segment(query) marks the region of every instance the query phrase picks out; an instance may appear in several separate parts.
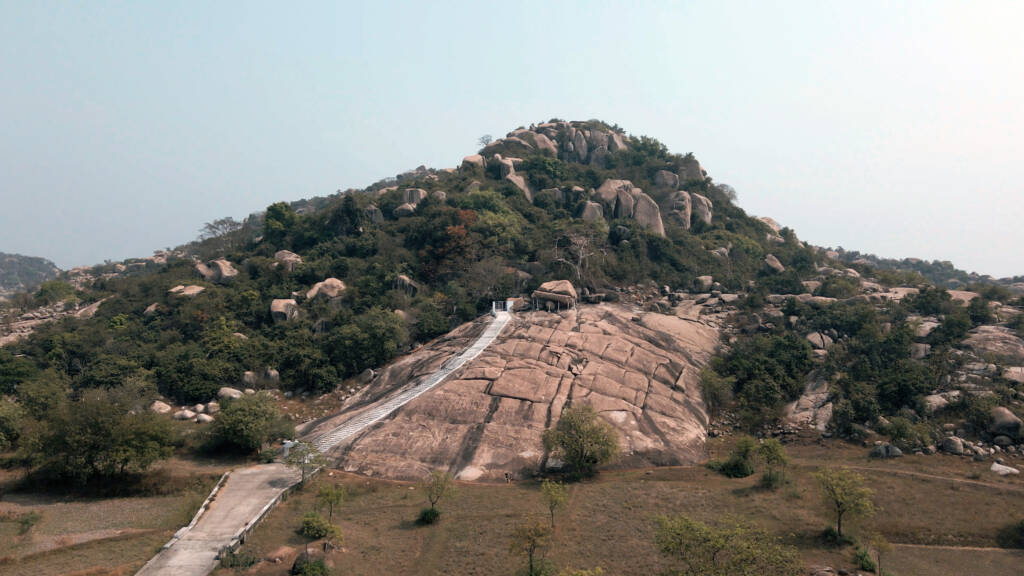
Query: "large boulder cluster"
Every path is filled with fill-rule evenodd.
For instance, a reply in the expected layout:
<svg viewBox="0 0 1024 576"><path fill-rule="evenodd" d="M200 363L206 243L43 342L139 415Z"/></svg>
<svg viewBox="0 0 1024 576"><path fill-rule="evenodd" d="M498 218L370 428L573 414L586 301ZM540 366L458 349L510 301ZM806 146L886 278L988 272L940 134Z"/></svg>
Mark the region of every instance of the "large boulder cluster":
<svg viewBox="0 0 1024 576"><path fill-rule="evenodd" d="M664 227L659 207L652 199L639 188L635 187L629 180L608 179L594 193L594 198L599 199L611 208L611 213L614 218L632 219L655 235L664 236Z"/></svg>
<svg viewBox="0 0 1024 576"><path fill-rule="evenodd" d="M204 263L196 263L195 270L198 275L208 282L221 283L228 283L235 279L239 273L227 259L217 259Z"/></svg>
<svg viewBox="0 0 1024 576"><path fill-rule="evenodd" d="M607 165L608 156L629 147L628 139L619 131L589 122L572 122L556 121L516 130L484 147L480 153L464 157L459 170L470 171L486 168L497 177L512 183L532 202L538 193L531 185L528 176L520 171L522 160L514 155L545 154L565 161L603 168ZM656 189L671 191L661 206L650 196L627 180L607 180L598 189L589 191L591 198L583 203L577 217L589 221L611 218L632 219L653 234L665 236L663 213L667 213L672 222L688 230L696 222L711 223L714 205L706 196L678 189L683 185L706 179L707 173L692 156L686 156L677 172L662 170L654 175ZM556 199L565 198L560 189L544 189L541 193L549 193Z"/></svg>

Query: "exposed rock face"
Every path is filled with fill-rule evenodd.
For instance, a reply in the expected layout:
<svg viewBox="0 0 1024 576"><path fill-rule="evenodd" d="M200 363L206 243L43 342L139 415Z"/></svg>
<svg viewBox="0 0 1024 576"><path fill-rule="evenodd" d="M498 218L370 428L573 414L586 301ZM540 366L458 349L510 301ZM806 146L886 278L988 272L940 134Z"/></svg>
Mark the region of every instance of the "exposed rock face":
<svg viewBox="0 0 1024 576"><path fill-rule="evenodd" d="M230 262L225 259L216 259L205 264L197 263L195 267L196 272L205 280L211 282L227 283L231 281L239 274Z"/></svg>
<svg viewBox="0 0 1024 576"><path fill-rule="evenodd" d="M460 168L464 170L469 169L476 167L482 168L485 164L484 157L479 154L473 154L475 155L466 156L463 160Z"/></svg>
<svg viewBox="0 0 1024 576"><path fill-rule="evenodd" d="M543 283L539 288L532 293L531 297L535 300L546 302L552 302L569 307L575 306L577 299L577 293L572 283L567 280L557 280Z"/></svg>
<svg viewBox="0 0 1024 576"><path fill-rule="evenodd" d="M144 311L144 316L150 316L156 313L160 310L160 303L151 303Z"/></svg>
<svg viewBox="0 0 1024 576"><path fill-rule="evenodd" d="M532 202L533 196L533 192L531 187L525 177L520 174L513 173L506 176L505 179L512 183L523 192L527 199L527 200Z"/></svg>
<svg viewBox="0 0 1024 576"><path fill-rule="evenodd" d="M160 414L166 414L172 412L172 407L166 403L161 401L157 400L150 405L149 410L155 413Z"/></svg>
<svg viewBox="0 0 1024 576"><path fill-rule="evenodd" d="M711 200L700 194L693 193L691 194L692 210L693 216L707 225L711 224L713 213L713 204Z"/></svg>
<svg viewBox="0 0 1024 576"><path fill-rule="evenodd" d="M595 221L603 218L603 210L602 205L596 202L588 201L584 203L584 204L579 216L582 219L586 221Z"/></svg>
<svg viewBox="0 0 1024 576"><path fill-rule="evenodd" d="M1003 371L1003 377L1009 380L1019 383L1024 383L1024 367L1018 366L1008 367Z"/></svg>
<svg viewBox="0 0 1024 576"><path fill-rule="evenodd" d="M1019 365L1024 363L1024 342L1006 327L983 325L971 331L968 337L963 344L980 357L992 356L1006 363Z"/></svg>
<svg viewBox="0 0 1024 576"><path fill-rule="evenodd" d="M962 455L964 452L963 439L953 436L942 439L941 448L944 452L955 455Z"/></svg>
<svg viewBox="0 0 1024 576"><path fill-rule="evenodd" d="M768 254L764 260L766 267L770 270L776 273L781 273L785 271L785 268L776 257L772 254Z"/></svg>
<svg viewBox="0 0 1024 576"><path fill-rule="evenodd" d="M659 170L655 175L654 180L655 186L674 189L678 188L679 182L679 176L676 174L666 170Z"/></svg>
<svg viewBox="0 0 1024 576"><path fill-rule="evenodd" d="M270 309L272 318L275 322L279 322L291 320L295 318L299 315L300 311L299 307L294 299L273 299Z"/></svg>
<svg viewBox="0 0 1024 576"><path fill-rule="evenodd" d="M1024 438L1021 434L1022 428L1022 421L1012 412L1008 409L1000 406L992 409L990 414L991 420L989 430L993 435L1003 435L1015 439L1019 439Z"/></svg>
<svg viewBox="0 0 1024 576"><path fill-rule="evenodd" d="M707 173L693 156L688 156L684 161L683 167L679 171L679 176L680 182L697 181L702 181L707 177Z"/></svg>
<svg viewBox="0 0 1024 576"><path fill-rule="evenodd" d="M364 214L368 222L372 224L377 224L383 221L384 217L382 211L375 205L370 205L364 210Z"/></svg>
<svg viewBox="0 0 1024 576"><path fill-rule="evenodd" d="M510 472L524 478L547 462L541 439L544 430L554 425L568 404L590 404L617 429L622 452L621 465L693 463L702 459L707 417L699 391L699 371L713 353L719 337L716 330L693 319L646 313L633 322L634 312L624 307L604 304L558 314L535 312L516 317L501 338L461 371L358 436L335 454L342 468L364 474L400 478L420 478L433 468L444 468L465 480L495 480ZM449 337L385 367L375 381L347 402L352 408L384 396L437 369L440 364L471 341L482 326L462 326Z"/></svg>
<svg viewBox="0 0 1024 576"><path fill-rule="evenodd" d="M413 214L416 210L416 206L412 204L408 203L404 203L396 207L393 211L393 216L397 218L409 216Z"/></svg>
<svg viewBox="0 0 1024 576"><path fill-rule="evenodd" d="M185 286L181 284L170 289L168 292L174 295L186 297L192 297L204 291L205 287L193 285Z"/></svg>
<svg viewBox="0 0 1024 576"><path fill-rule="evenodd" d="M243 392L237 389L229 387L221 387L218 392L218 398L223 399L235 399L243 397Z"/></svg>
<svg viewBox="0 0 1024 576"><path fill-rule="evenodd" d="M786 406L784 412L784 420L790 424L803 427L813 427L824 433L832 416L832 403L828 401L829 395L829 386L828 382L821 370L815 370L810 373L807 378L804 391L799 399Z"/></svg>
<svg viewBox="0 0 1024 576"><path fill-rule="evenodd" d="M542 152L550 153L553 156L557 156L557 147L547 136L541 133L534 133L534 141L538 150Z"/></svg>
<svg viewBox="0 0 1024 576"><path fill-rule="evenodd" d="M832 346L833 342L832 338L825 334L818 332L812 332L805 337L811 344L813 348L820 350L825 350Z"/></svg>
<svg viewBox="0 0 1024 576"><path fill-rule="evenodd" d="M889 444L882 444L874 447L869 454L872 457L886 459L895 458L903 456L903 452L896 446Z"/></svg>
<svg viewBox="0 0 1024 576"><path fill-rule="evenodd" d="M302 257L295 253L287 250L280 250L275 253L274 258L282 267L289 272L292 272L298 265L302 264Z"/></svg>
<svg viewBox="0 0 1024 576"><path fill-rule="evenodd" d="M653 233L659 236L665 236L664 228L658 205L645 193L639 192L636 196L635 201L633 218L640 224Z"/></svg>
<svg viewBox="0 0 1024 576"><path fill-rule="evenodd" d="M685 191L676 191L666 199L666 206L668 217L677 224L685 229L689 230L691 225L692 207L692 202L691 195Z"/></svg>
<svg viewBox="0 0 1024 576"><path fill-rule="evenodd" d="M344 282L336 278L328 278L323 281L316 283L306 294L306 299L311 299L320 296L333 299L341 295L346 289Z"/></svg>
<svg viewBox="0 0 1024 576"><path fill-rule="evenodd" d="M651 232L660 236L664 236L664 228L659 208L655 202L639 188L635 188L629 180L608 179L595 192L596 196L613 206L613 215L617 218L633 219Z"/></svg>

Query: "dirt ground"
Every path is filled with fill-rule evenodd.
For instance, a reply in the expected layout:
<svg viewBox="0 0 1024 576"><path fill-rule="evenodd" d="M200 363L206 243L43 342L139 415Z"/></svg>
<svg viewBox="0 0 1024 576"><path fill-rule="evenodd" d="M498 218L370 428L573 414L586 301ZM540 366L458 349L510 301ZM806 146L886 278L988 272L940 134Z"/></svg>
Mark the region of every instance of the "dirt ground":
<svg viewBox="0 0 1024 576"><path fill-rule="evenodd" d="M572 485L569 505L556 516L556 536L547 557L561 567L602 567L608 575L654 574L668 568L653 544L654 520L658 515L683 512L710 523L733 516L758 525L798 548L808 565L826 565L853 570L853 547L829 548L818 537L829 522L811 473L823 462L857 468L875 491L876 515L853 525L850 532L862 538L877 530L897 545L887 560L887 570L899 574L957 575L974 573L1020 575L1024 552L995 549L995 533L1009 522L1024 518L1024 483L1018 478L1000 478L987 470L989 463L941 455L906 457L891 461L868 460L867 449L838 442L790 444L790 483L774 492L757 488L758 477L730 480L701 467L606 471L594 480ZM344 535L343 549L327 555L339 574L513 574L525 560L508 552L509 538L514 527L528 518L545 516L536 482L505 484L459 484L456 496L440 505L443 515L439 524L422 528L412 522L426 502L412 484L364 478L335 471L317 481L346 484L352 496L334 516ZM253 534L240 552L259 558L280 557L281 562L263 561L244 573L268 575L285 574L306 541L296 533L303 514L315 507L314 488L297 494L280 506ZM713 455L726 452L728 441L716 440L709 448Z"/></svg>

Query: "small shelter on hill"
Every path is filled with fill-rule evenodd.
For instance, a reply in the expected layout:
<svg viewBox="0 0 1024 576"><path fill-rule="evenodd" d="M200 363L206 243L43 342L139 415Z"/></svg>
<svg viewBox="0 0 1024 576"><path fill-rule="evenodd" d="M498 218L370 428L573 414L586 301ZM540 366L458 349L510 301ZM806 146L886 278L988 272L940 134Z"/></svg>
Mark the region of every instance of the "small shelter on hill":
<svg viewBox="0 0 1024 576"><path fill-rule="evenodd" d="M577 301L577 293L571 282L567 280L556 280L543 283L538 289L533 292L531 296L533 303L535 309L558 310L575 308Z"/></svg>

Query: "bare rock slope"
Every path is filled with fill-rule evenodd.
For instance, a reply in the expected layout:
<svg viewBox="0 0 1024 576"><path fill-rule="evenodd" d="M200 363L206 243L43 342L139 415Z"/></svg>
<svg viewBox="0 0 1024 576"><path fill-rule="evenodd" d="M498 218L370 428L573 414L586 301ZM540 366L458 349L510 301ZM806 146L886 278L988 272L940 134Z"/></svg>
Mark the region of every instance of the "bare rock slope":
<svg viewBox="0 0 1024 576"><path fill-rule="evenodd" d="M442 468L465 480L500 479L507 471L520 477L548 464L541 442L543 431L556 423L563 409L571 403L589 403L619 431L623 465L688 463L702 459L707 417L699 390L699 371L712 355L718 341L718 330L698 319L639 312L620 305L603 304L560 313L532 312L518 314L502 335L476 359L447 380L347 442L332 454L341 468L359 473L396 478L421 478L429 469ZM472 340L482 327L473 323L386 367L371 384L349 401L342 415L316 424L307 434L313 436L359 414L361 409L414 383L418 378L430 374Z"/></svg>

